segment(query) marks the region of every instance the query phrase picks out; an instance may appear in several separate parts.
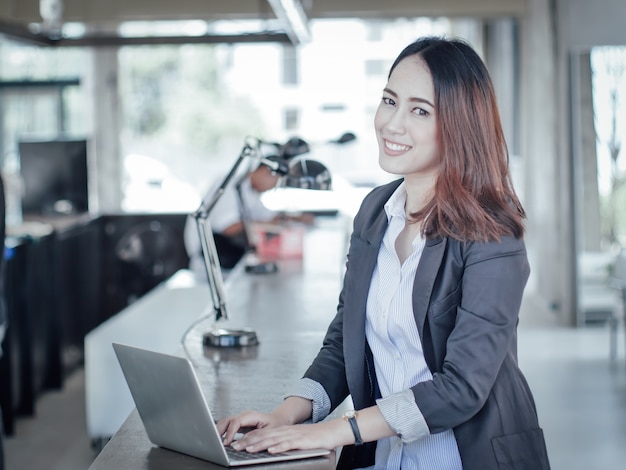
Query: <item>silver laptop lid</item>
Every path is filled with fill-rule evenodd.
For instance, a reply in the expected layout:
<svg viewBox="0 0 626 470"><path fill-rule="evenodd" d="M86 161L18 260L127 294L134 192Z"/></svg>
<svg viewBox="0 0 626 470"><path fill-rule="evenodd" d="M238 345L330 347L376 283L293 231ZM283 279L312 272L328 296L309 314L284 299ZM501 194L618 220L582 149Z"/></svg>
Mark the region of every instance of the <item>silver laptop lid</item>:
<svg viewBox="0 0 626 470"><path fill-rule="evenodd" d="M194 369L188 359L114 343L113 346L144 426L151 442L162 447L227 466L228 459L210 411L198 382Z"/></svg>
<svg viewBox="0 0 626 470"><path fill-rule="evenodd" d="M246 459L232 460L227 454L191 362L187 358L160 353L120 344L112 344L150 441L155 445L225 466L240 466L316 457L327 456L330 452L324 449L294 450L279 454L249 454Z"/></svg>

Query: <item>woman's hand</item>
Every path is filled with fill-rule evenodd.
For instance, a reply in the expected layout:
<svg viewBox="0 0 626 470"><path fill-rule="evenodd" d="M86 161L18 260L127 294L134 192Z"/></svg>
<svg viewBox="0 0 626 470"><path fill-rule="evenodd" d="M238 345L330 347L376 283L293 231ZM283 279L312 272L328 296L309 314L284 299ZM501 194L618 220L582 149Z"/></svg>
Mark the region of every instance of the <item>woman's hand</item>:
<svg viewBox="0 0 626 470"><path fill-rule="evenodd" d="M232 443L232 447L236 450L244 450L248 452L257 452L266 450L271 453L279 453L295 449L306 449L321 448L332 450L342 443L342 430L338 429L336 420L312 424L305 424L270 426L264 426L248 432L240 439Z"/></svg>
<svg viewBox="0 0 626 470"><path fill-rule="evenodd" d="M246 450L250 452L256 452L266 450L273 453L282 452L293 449L300 449L323 448L331 450L338 446L348 444L352 435L349 425L341 420L334 420L313 424L296 424L311 418L312 404L310 400L295 396L290 396L283 401L281 405L268 414L255 411L246 411L234 416L222 419L216 424L225 445L230 445L237 450ZM235 442L235 435L239 432L245 432L244 436Z"/></svg>
<svg viewBox="0 0 626 470"><path fill-rule="evenodd" d="M221 420L217 423L218 430L223 439L224 445L230 445L235 438L236 433L247 428L253 428L260 429L277 426L285 423L281 421L277 415L270 413L262 413L254 411L246 411L237 415L225 418Z"/></svg>
<svg viewBox="0 0 626 470"><path fill-rule="evenodd" d="M328 420L313 424L298 424L311 416L311 401L297 397L289 397L277 408L269 414L249 411L219 421L218 429L224 440L224 445L232 445L233 449L251 452L267 451L271 453L279 453L295 449L309 449L320 448L332 450L338 447L353 444L355 440L350 424L341 418ZM363 441L368 442L395 435L385 420L377 405L359 411L358 425ZM240 439L234 441L236 432L246 432ZM247 432L246 428L254 428Z"/></svg>

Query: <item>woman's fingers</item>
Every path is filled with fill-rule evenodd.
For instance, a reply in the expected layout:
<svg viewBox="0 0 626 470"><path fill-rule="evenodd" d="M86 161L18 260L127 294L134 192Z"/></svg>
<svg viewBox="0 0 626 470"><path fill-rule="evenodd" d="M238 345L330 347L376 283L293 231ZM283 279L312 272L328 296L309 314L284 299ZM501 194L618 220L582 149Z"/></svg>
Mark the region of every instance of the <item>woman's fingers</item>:
<svg viewBox="0 0 626 470"><path fill-rule="evenodd" d="M247 411L240 414L222 419L217 424L217 428L222 438L225 445L229 445L234 440L237 433L241 428L248 427L257 427L263 421L260 418L259 413Z"/></svg>
<svg viewBox="0 0 626 470"><path fill-rule="evenodd" d="M240 426L237 423L235 417L230 417L220 420L217 424L217 428L219 433L222 438L224 444L229 445L234 438Z"/></svg>
<svg viewBox="0 0 626 470"><path fill-rule="evenodd" d="M217 424L218 431L222 437L224 444L229 445L234 441L237 433L242 432L246 433L251 429L266 428L275 425L271 415L254 411L246 411L237 415L225 418L219 421Z"/></svg>
<svg viewBox="0 0 626 470"><path fill-rule="evenodd" d="M320 425L305 424L307 425L295 425L281 426L264 429L257 429L245 434L242 438L232 444L233 448L237 450L245 450L249 452L257 452L266 450L271 453L278 453L296 449L325 448L333 448L332 443L325 438L324 433Z"/></svg>
<svg viewBox="0 0 626 470"><path fill-rule="evenodd" d="M237 450L245 450L249 452L256 452L268 450L284 442L285 438L284 432L280 432L282 428L290 428L293 426L280 426L282 427L267 429L259 429L248 432L240 439L232 443L232 447Z"/></svg>

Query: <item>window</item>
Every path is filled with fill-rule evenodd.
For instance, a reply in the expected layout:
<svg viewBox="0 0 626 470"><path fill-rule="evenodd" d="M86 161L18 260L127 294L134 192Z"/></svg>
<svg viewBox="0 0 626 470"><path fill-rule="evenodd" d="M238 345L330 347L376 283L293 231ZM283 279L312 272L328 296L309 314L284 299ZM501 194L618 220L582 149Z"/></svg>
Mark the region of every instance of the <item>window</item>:
<svg viewBox="0 0 626 470"><path fill-rule="evenodd" d="M299 125L299 110L295 108L288 108L284 110L284 128L286 131L290 131L298 129Z"/></svg>
<svg viewBox="0 0 626 470"><path fill-rule="evenodd" d="M297 52L295 47L288 45L289 46L284 46L282 51L283 55L283 85L298 85L299 81L298 76L298 67Z"/></svg>
<svg viewBox="0 0 626 470"><path fill-rule="evenodd" d="M370 59L365 61L365 72L367 76L378 76L385 75L387 71L387 65L386 61L374 59Z"/></svg>

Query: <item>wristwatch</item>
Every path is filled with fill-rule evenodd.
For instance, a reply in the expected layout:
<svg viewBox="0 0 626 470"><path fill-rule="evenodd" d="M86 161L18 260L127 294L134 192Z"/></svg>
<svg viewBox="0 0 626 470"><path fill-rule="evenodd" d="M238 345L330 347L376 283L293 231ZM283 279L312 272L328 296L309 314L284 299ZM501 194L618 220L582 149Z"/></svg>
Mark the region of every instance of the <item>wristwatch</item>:
<svg viewBox="0 0 626 470"><path fill-rule="evenodd" d="M348 410L343 415L343 419L347 421L350 425L355 438L354 446L359 446L363 444L363 442L357 423L356 419L358 415L357 411L353 410Z"/></svg>

